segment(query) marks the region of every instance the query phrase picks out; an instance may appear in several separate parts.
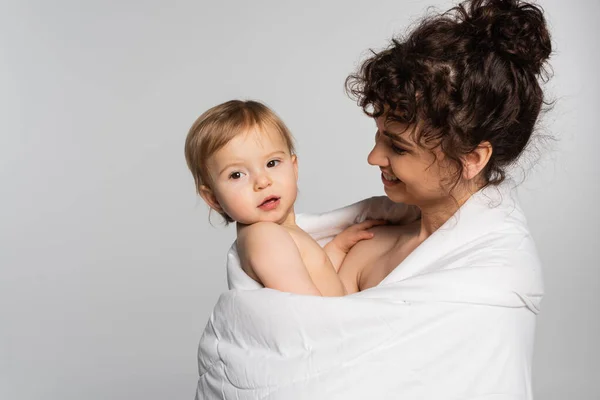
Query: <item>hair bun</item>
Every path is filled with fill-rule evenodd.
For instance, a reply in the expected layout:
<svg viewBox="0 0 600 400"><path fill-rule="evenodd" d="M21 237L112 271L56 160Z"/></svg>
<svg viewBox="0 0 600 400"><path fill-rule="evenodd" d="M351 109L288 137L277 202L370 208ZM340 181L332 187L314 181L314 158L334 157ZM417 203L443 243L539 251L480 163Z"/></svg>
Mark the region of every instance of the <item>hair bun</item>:
<svg viewBox="0 0 600 400"><path fill-rule="evenodd" d="M551 53L551 41L542 9L535 5L517 0L472 0L465 20L477 31L475 37L481 41L487 41L492 49L519 66L532 69L537 75L541 72L544 62L548 59Z"/></svg>

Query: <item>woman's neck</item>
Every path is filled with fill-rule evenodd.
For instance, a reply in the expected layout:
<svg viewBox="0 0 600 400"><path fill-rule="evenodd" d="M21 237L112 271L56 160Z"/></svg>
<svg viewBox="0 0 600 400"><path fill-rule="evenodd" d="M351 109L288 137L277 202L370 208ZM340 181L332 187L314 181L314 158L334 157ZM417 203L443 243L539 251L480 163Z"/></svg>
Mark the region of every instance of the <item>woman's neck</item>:
<svg viewBox="0 0 600 400"><path fill-rule="evenodd" d="M452 195L438 202L421 206L419 206L421 213L421 226L419 234L419 241L423 241L426 239L450 219L458 210L475 192L465 190L467 191L455 191Z"/></svg>

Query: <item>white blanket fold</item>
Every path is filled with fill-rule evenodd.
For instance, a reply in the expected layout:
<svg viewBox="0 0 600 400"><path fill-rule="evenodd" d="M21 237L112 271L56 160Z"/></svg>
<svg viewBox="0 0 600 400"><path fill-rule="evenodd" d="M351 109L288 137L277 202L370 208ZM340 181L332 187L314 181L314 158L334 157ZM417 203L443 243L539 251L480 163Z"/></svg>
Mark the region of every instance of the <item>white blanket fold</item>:
<svg viewBox="0 0 600 400"><path fill-rule="evenodd" d="M540 264L523 215L510 189L510 182L498 188L487 188L472 196L459 212L414 251L376 287L342 298L326 298L289 294L261 287L241 270L234 244L228 255L228 278L231 290L220 296L200 341L198 399L384 399L531 400L531 364L535 319L543 293ZM412 208L386 208L382 199L374 198L339 210L317 216L298 215L298 224L322 244L349 224L368 217L381 218L381 211L409 220L417 217Z"/></svg>

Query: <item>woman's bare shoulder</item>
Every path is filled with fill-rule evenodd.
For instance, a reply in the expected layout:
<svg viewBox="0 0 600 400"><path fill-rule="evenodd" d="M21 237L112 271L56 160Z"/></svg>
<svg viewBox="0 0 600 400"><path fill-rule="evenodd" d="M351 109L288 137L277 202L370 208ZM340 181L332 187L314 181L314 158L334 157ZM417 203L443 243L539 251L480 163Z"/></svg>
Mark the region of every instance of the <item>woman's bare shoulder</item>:
<svg viewBox="0 0 600 400"><path fill-rule="evenodd" d="M377 239L377 245L395 245L399 242L403 241L418 234L420 224L420 220L418 220L408 224L398 225L381 225L370 229L375 235L373 239Z"/></svg>
<svg viewBox="0 0 600 400"><path fill-rule="evenodd" d="M414 223L407 225L387 225L377 226L369 230L375 234L373 238L368 240L364 240L356 244L350 251L344 260L339 272L340 278L347 286L357 287L362 275L369 274L373 266L385 266L390 253L400 244L413 236L416 231L416 225Z"/></svg>

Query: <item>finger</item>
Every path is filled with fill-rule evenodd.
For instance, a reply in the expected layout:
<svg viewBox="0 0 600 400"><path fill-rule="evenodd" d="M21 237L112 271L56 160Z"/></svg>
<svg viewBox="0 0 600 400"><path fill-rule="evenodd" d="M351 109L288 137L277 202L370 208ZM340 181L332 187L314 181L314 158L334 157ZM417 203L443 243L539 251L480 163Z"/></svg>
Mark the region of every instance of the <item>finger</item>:
<svg viewBox="0 0 600 400"><path fill-rule="evenodd" d="M357 232L355 235L352 236L352 242L356 243L362 240L366 240L370 239L374 237L374 233L373 232L369 232L365 230Z"/></svg>
<svg viewBox="0 0 600 400"><path fill-rule="evenodd" d="M382 225L387 223L387 221L383 220L367 220L355 225L355 228L361 230L365 230L375 226Z"/></svg>

